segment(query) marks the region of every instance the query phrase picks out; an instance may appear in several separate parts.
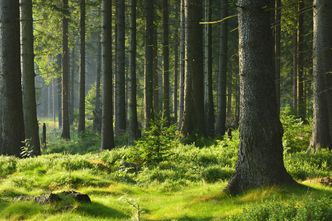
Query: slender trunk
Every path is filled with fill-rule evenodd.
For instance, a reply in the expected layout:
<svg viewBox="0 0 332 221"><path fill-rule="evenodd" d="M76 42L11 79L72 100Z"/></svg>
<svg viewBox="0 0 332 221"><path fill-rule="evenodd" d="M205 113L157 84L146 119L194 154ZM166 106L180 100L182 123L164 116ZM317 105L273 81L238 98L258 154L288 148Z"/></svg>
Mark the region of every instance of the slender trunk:
<svg viewBox="0 0 332 221"><path fill-rule="evenodd" d="M136 76L136 62L137 48L136 41L137 43L136 36L136 28L136 7L137 3L136 0L130 0L130 27L129 46L130 44L129 53L130 53L129 58L129 65L128 69L129 75L129 95L128 106L129 132L129 143L132 144L139 136L138 128L137 113L137 100L136 96L137 92L136 83L137 85Z"/></svg>
<svg viewBox="0 0 332 221"><path fill-rule="evenodd" d="M226 95L227 73L227 54L228 48L227 43L228 45L227 32L228 32L227 27L227 21L226 21L221 24L220 29L220 42L219 69L217 82L218 102L217 120L216 127L216 134L219 136L224 136L226 129ZM227 2L228 1L224 0L221 3L221 17L224 18L228 16Z"/></svg>
<svg viewBox="0 0 332 221"><path fill-rule="evenodd" d="M1 40L0 45L0 68L1 72L0 91L1 98L0 101L0 117L1 121L0 126L0 154L9 155L20 156L22 143L25 137L24 132L24 122L22 101L21 82L20 55L20 39L19 6L19 0L2 0L0 3L0 19L1 23L0 32L0 36Z"/></svg>
<svg viewBox="0 0 332 221"><path fill-rule="evenodd" d="M96 80L96 92L95 105L94 114L93 127L96 132L100 133L101 131L101 39L100 37L101 33L98 33L97 36L97 61Z"/></svg>
<svg viewBox="0 0 332 221"><path fill-rule="evenodd" d="M160 105L159 93L160 87L159 76L158 57L158 29L157 23L158 22L154 21L155 22L154 26L153 49L153 74L153 104L154 116L156 120L159 116L160 112ZM157 17L156 8L155 13L155 21L156 19Z"/></svg>
<svg viewBox="0 0 332 221"><path fill-rule="evenodd" d="M174 121L177 122L178 118L178 98L179 74L179 41L179 37L180 29L178 24L176 24L176 30L174 33L174 86L173 105ZM176 8L175 17L178 18L179 16L179 8L177 3Z"/></svg>
<svg viewBox="0 0 332 221"><path fill-rule="evenodd" d="M79 113L78 128L78 132L80 133L84 133L85 131L85 67L86 69L85 60L85 31L85 13L86 9L85 4L85 0L80 0L80 88Z"/></svg>
<svg viewBox="0 0 332 221"><path fill-rule="evenodd" d="M180 56L179 61L179 70L180 74L179 79L179 111L178 126L182 126L180 125L183 119L184 105L184 93L185 73L185 41L186 43L185 36L185 21L184 0L181 0L180 7L180 36L179 51Z"/></svg>
<svg viewBox="0 0 332 221"><path fill-rule="evenodd" d="M298 60L297 53L298 55L297 38L297 33L298 32L294 33L293 42L294 42L294 46L293 51L294 49L293 56L293 66L292 81L293 103L292 101L293 114L297 116L298 110L298 89L297 91L298 85L298 77L297 79L298 73L297 69L298 67Z"/></svg>
<svg viewBox="0 0 332 221"><path fill-rule="evenodd" d="M71 66L70 83L70 109L69 113L70 117L70 125L73 125L74 121L74 109L75 103L74 103L75 85L75 69L76 51L74 46L71 52Z"/></svg>
<svg viewBox="0 0 332 221"><path fill-rule="evenodd" d="M169 9L168 0L163 0L163 62L163 111L163 115L166 122L166 126L170 124L170 96L169 89L170 85L169 78L169 68L170 70L169 63Z"/></svg>
<svg viewBox="0 0 332 221"><path fill-rule="evenodd" d="M281 4L281 0L275 0L275 21L274 28L275 52L275 77L276 89L277 101L278 113L280 116L280 73L281 65L280 61L281 55L281 11L282 7Z"/></svg>
<svg viewBox="0 0 332 221"><path fill-rule="evenodd" d="M232 82L233 74L233 68L231 64L230 67L228 71L227 80L227 105L226 120L226 122L228 118L230 121L228 122L233 122L231 121L232 119L232 88L233 80Z"/></svg>
<svg viewBox="0 0 332 221"><path fill-rule="evenodd" d="M110 149L114 148L113 118L113 104L112 99L113 95L112 76L112 14L112 2L108 0L102 0L102 65L103 87L103 93L102 118L101 141L101 149Z"/></svg>

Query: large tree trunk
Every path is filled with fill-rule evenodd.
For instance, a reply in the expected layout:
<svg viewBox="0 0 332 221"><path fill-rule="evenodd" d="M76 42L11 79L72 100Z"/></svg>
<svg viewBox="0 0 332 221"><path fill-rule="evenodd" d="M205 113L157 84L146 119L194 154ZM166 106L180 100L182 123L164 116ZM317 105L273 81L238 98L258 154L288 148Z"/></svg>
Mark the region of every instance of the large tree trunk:
<svg viewBox="0 0 332 221"><path fill-rule="evenodd" d="M85 131L85 67L86 69L85 60L85 10L85 0L80 0L80 88L79 113L78 128L78 132L80 133L84 133Z"/></svg>
<svg viewBox="0 0 332 221"><path fill-rule="evenodd" d="M62 61L63 67L62 65L63 70L62 77L62 132L61 137L64 139L70 139L70 132L69 111L69 63L70 61L69 56L68 37L69 33L68 31L69 13L69 9L68 0L63 0L63 14L64 12L63 19L63 56Z"/></svg>
<svg viewBox="0 0 332 221"><path fill-rule="evenodd" d="M169 77L169 68L170 70L169 63L169 12L168 8L169 8L168 0L163 0L163 115L167 125L171 124L170 123L170 95L169 90L170 86Z"/></svg>
<svg viewBox="0 0 332 221"><path fill-rule="evenodd" d="M314 118L312 140L311 144L315 150L319 149L321 147L327 147L332 148L332 89L332 78L331 74L332 70L332 32L331 28L332 16L332 2L329 0L315 0L313 8L314 21L313 52L313 67L314 85L313 89L314 99Z"/></svg>
<svg viewBox="0 0 332 221"><path fill-rule="evenodd" d="M185 0L185 13L187 29L186 32L186 49L185 58L186 62L185 79L185 91L183 120L181 132L185 135L194 135L196 134L205 135L204 106L204 87L203 52L203 27L199 23L202 19L202 0Z"/></svg>
<svg viewBox="0 0 332 221"><path fill-rule="evenodd" d="M31 143L33 146L33 155L41 155L40 147L39 134L39 130L37 118L36 102L35 83L34 60L33 33L33 29L32 6L32 0L21 0L21 16L22 48L22 71L23 93L24 119L25 131L25 135L26 139L31 139ZM52 104L52 100L50 96L49 102ZM50 87L51 90L51 84Z"/></svg>
<svg viewBox="0 0 332 221"><path fill-rule="evenodd" d="M112 75L112 2L108 0L103 0L102 3L102 65L103 87L103 95L102 118L101 141L101 149L110 149L114 148L113 118L113 104L112 100L113 96Z"/></svg>
<svg viewBox="0 0 332 221"><path fill-rule="evenodd" d="M150 123L153 118L154 113L153 108L153 84L154 50L154 21L154 0L145 0L145 14L146 18L145 45L145 55L144 86L144 111L145 123L145 127L148 127Z"/></svg>
<svg viewBox="0 0 332 221"><path fill-rule="evenodd" d="M205 119L205 124L207 135L211 136L212 137L214 136L215 128L215 122L214 107L213 96L212 73L212 30L211 25L207 24L206 26L205 24L205 35L204 33L205 39L204 38L205 50L205 95L204 99ZM205 18L206 22L211 20L212 9L211 4L211 0L205 0Z"/></svg>
<svg viewBox="0 0 332 221"><path fill-rule="evenodd" d="M121 0L116 0L117 20L117 41L116 58L117 62L116 81L116 110L115 131L120 134L125 132L126 128L126 115L125 104L126 106L125 99L125 1Z"/></svg>
<svg viewBox="0 0 332 221"><path fill-rule="evenodd" d="M283 130L278 115L275 85L274 80L275 76L273 50L273 36L271 27L272 21L271 10L266 10L266 8L273 8L272 2L268 0L238 0L239 16L239 27L240 83L241 104L240 125L240 146L235 174L229 183L227 189L230 193L234 194L242 192L252 188L274 185L289 184L294 182L286 170L283 163L283 153L282 140Z"/></svg>
<svg viewBox="0 0 332 221"><path fill-rule="evenodd" d="M177 120L178 122L178 126L182 126L181 125L183 119L184 105L184 94L185 74L185 41L186 43L185 36L185 13L184 0L181 0L180 7L180 25L179 54L180 58L179 59L179 75L180 73L179 80L179 115Z"/></svg>
<svg viewBox="0 0 332 221"><path fill-rule="evenodd" d="M136 34L137 30L136 21L136 10L137 4L136 0L130 0L130 25L129 48L129 65L128 69L129 75L129 85L128 114L129 126L128 130L129 136L129 143L132 144L138 138L139 134L138 130L137 109L137 96L136 66L137 45Z"/></svg>
<svg viewBox="0 0 332 221"><path fill-rule="evenodd" d="M275 50L275 73L276 93L278 110L278 114L280 114L280 77L281 61L280 63L281 55L281 8L281 0L275 0L275 19L274 30Z"/></svg>
<svg viewBox="0 0 332 221"><path fill-rule="evenodd" d="M219 69L217 81L217 90L218 94L217 101L217 114L216 131L216 135L221 137L224 136L226 129L226 95L227 73L227 59L228 43L228 39L227 34L228 36L227 20L220 25L220 40L219 63ZM221 18L226 18L228 15L228 4L226 0L221 0Z"/></svg>
<svg viewBox="0 0 332 221"><path fill-rule="evenodd" d="M1 59L0 64L1 75L0 88L0 93L1 97L0 102L0 115L1 119L0 126L0 154L9 155L20 156L22 141L25 139L24 130L23 109L22 104L21 78L20 61L20 39L19 6L19 0L0 0L0 55Z"/></svg>
<svg viewBox="0 0 332 221"><path fill-rule="evenodd" d="M100 38L101 33L99 31L97 34L97 61L96 80L96 92L95 105L94 112L93 127L96 132L99 133L101 132L101 105L102 107L101 100L101 36Z"/></svg>

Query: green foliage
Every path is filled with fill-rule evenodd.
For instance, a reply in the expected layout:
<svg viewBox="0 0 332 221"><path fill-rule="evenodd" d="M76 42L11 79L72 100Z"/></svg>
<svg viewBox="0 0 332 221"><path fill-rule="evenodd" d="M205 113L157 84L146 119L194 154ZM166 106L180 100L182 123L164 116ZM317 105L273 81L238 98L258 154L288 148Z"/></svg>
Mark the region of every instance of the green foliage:
<svg viewBox="0 0 332 221"><path fill-rule="evenodd" d="M217 181L229 179L233 175L234 171L233 169L225 167L214 166L210 166L203 170L202 177L206 182L211 183L217 182Z"/></svg>
<svg viewBox="0 0 332 221"><path fill-rule="evenodd" d="M22 143L25 145L21 147L21 151L20 154L22 158L27 158L32 156L33 152L33 147L34 149L32 142L31 144L31 139L26 139L26 141L25 139Z"/></svg>

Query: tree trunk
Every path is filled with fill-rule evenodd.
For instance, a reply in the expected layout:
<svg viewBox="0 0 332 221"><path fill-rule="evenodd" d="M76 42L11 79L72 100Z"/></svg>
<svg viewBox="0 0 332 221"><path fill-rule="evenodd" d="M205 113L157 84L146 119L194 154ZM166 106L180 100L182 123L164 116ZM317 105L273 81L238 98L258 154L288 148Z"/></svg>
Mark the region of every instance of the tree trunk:
<svg viewBox="0 0 332 221"><path fill-rule="evenodd" d="M121 0L116 0L117 20L117 41L116 58L117 62L116 81L116 114L115 127L115 131L120 134L124 133L126 129L126 121L125 98L125 1Z"/></svg>
<svg viewBox="0 0 332 221"><path fill-rule="evenodd" d="M25 135L26 139L31 139L31 143L33 146L33 155L41 155L40 147L39 132L39 128L37 118L36 102L35 83L34 63L34 59L33 34L33 29L32 6L32 0L21 0L21 15L22 47L22 56L21 54L22 62L22 72L23 94L24 119L25 131ZM49 102L52 104L52 100L50 96ZM51 85L49 87L51 90Z"/></svg>
<svg viewBox="0 0 332 221"><path fill-rule="evenodd" d="M63 14L64 12L63 19L63 57L62 62L63 66L62 81L62 132L61 137L64 139L70 139L70 133L69 112L69 61L70 63L69 55L68 38L69 32L68 34L69 10L68 0L63 0Z"/></svg>
<svg viewBox="0 0 332 221"><path fill-rule="evenodd" d="M182 126L181 125L183 119L184 105L184 94L185 74L185 41L186 43L185 36L185 13L184 0L181 0L180 7L180 32L179 53L180 57L179 62L179 70L180 74L179 79L179 116L177 120L178 120L178 126Z"/></svg>
<svg viewBox="0 0 332 221"><path fill-rule="evenodd" d="M173 104L174 122L178 123L177 122L178 118L178 97L179 91L178 93L179 81L179 37L180 29L178 24L176 24L176 30L174 33L174 86L173 91L174 89L173 96ZM179 8L177 3L175 7L176 9L175 16L178 20L179 16Z"/></svg>
<svg viewBox="0 0 332 221"><path fill-rule="evenodd" d="M153 51L153 81L152 79L153 85L153 107L154 115L155 119L158 119L161 109L160 101L159 97L159 93L161 84L160 84L159 80L160 74L159 76L158 51L158 33L157 16L157 8L154 13L155 13L154 18L154 23Z"/></svg>
<svg viewBox="0 0 332 221"><path fill-rule="evenodd" d="M317 150L321 147L327 147L332 148L332 103L331 99L332 95L332 78L330 73L332 72L332 50L331 52L332 44L332 33L331 29L332 13L332 2L329 0L315 0L313 8L314 21L313 52L313 69L314 85L313 89L314 99L313 130L311 144L314 149Z"/></svg>
<svg viewBox="0 0 332 221"><path fill-rule="evenodd" d="M101 141L101 149L110 149L114 148L113 118L113 104L112 100L113 96L112 75L112 13L112 2L108 0L102 0L102 65L103 87L103 95L102 118Z"/></svg>
<svg viewBox="0 0 332 221"><path fill-rule="evenodd" d="M283 131L281 123L278 116L275 85L274 79L275 77L273 50L273 36L271 26L272 20L271 11L264 8L273 8L272 2L268 0L238 0L239 16L239 33L240 89L241 114L240 115L240 147L235 174L228 184L227 191L233 194L240 193L252 188L274 185L289 184L294 182L286 170L283 163L283 154L282 139Z"/></svg>
<svg viewBox="0 0 332 221"><path fill-rule="evenodd" d="M228 32L227 25L227 21L223 21L220 27L220 49L219 54L219 69L217 83L217 88L218 96L217 100L218 102L217 109L218 107L217 113L216 134L221 137L224 136L226 129L226 95L227 73L227 62L228 40L227 36ZM228 4L226 0L222 0L224 1L221 1L221 18L224 18L228 16Z"/></svg>
<svg viewBox="0 0 332 221"><path fill-rule="evenodd" d="M170 96L169 89L170 85L169 78L169 68L170 70L169 63L169 9L168 0L163 0L163 115L166 122L166 126L170 124Z"/></svg>
<svg viewBox="0 0 332 221"><path fill-rule="evenodd" d="M154 56L154 46L153 48L154 42L154 0L145 0L145 13L146 18L145 43L145 56L144 87L144 111L145 123L145 127L148 127L150 123L153 118L154 113L153 106L153 78Z"/></svg>
<svg viewBox="0 0 332 221"><path fill-rule="evenodd" d="M20 156L21 148L23 146L22 142L25 138L24 129L24 122L22 101L21 82L20 57L20 37L19 0L0 0L0 7L0 55L1 59L0 64L1 75L0 88L0 93L1 97L0 102L0 115L1 119L0 128L0 154L9 155Z"/></svg>
<svg viewBox="0 0 332 221"><path fill-rule="evenodd" d="M75 107L74 109L75 103L74 104L75 86L75 68L76 64L75 63L76 57L76 53L75 46L74 46L71 51L71 67L70 84L70 109L69 113L70 117L70 125L73 125L74 121L74 113Z"/></svg>
<svg viewBox="0 0 332 221"><path fill-rule="evenodd" d="M101 40L100 35L102 34L98 32L97 37L97 61L96 80L96 92L95 105L94 114L93 127L96 132L100 133L101 131L101 105L102 107L101 102Z"/></svg>
<svg viewBox="0 0 332 221"><path fill-rule="evenodd" d="M129 48L129 65L128 69L129 75L129 85L128 114L129 126L128 130L129 134L129 144L133 144L135 140L139 137L138 127L137 114L137 96L136 66L137 45L136 34L137 29L136 24L136 10L137 4L136 0L130 0L130 25Z"/></svg>
<svg viewBox="0 0 332 221"><path fill-rule="evenodd" d="M275 73L276 93L277 101L278 113L280 116L280 73L281 65L280 61L281 55L281 9L281 0L275 0L275 19L274 30L275 50Z"/></svg>
<svg viewBox="0 0 332 221"><path fill-rule="evenodd" d="M86 14L85 0L80 0L80 88L79 113L78 128L78 132L80 133L84 133L85 131L85 67L86 69L85 60L85 47L86 49L85 42L85 12Z"/></svg>
<svg viewBox="0 0 332 221"><path fill-rule="evenodd" d="M292 104L293 114L297 116L298 110L298 98L297 93L298 95L297 85L298 79L297 81L298 71L297 72L298 64L298 60L297 53L298 55L297 48L298 50L297 43L297 30L295 34L294 32L293 41L294 45L293 50L293 63L292 82Z"/></svg>
<svg viewBox="0 0 332 221"><path fill-rule="evenodd" d="M186 48L185 59L186 59L185 82L184 115L181 132L185 135L193 135L197 134L201 135L205 135L204 106L204 85L203 54L203 29L199 22L202 21L202 1L198 0L185 0L185 13L187 29L186 32Z"/></svg>

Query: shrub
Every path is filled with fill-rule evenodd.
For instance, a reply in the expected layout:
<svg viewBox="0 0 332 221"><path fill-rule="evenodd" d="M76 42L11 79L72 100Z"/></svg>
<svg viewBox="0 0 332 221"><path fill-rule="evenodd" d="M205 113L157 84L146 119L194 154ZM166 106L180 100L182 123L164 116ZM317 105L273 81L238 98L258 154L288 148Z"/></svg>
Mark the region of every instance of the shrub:
<svg viewBox="0 0 332 221"><path fill-rule="evenodd" d="M234 172L234 170L230 168L222 168L218 166L210 166L203 170L202 175L203 179L207 182L209 183L213 183L222 180L229 179L232 175Z"/></svg>

